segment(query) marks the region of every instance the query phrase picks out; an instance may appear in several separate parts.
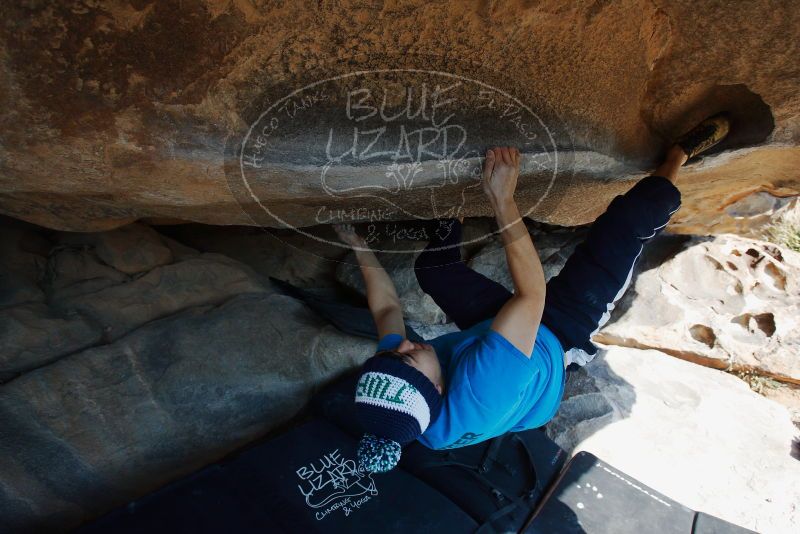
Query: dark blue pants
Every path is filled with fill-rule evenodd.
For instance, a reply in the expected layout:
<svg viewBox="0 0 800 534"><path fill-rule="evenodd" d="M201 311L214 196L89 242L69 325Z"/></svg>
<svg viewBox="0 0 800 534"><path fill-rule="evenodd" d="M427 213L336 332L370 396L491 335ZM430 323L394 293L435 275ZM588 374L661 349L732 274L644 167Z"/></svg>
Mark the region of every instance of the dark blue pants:
<svg viewBox="0 0 800 534"><path fill-rule="evenodd" d="M557 335L566 353L571 350L584 351L590 360L597 348L590 341L592 335L607 321L614 304L629 285L634 265L641 253L644 244L664 228L672 215L680 206L680 191L670 182L661 176L649 176L639 182L625 194L615 197L606 210L593 224L585 241L578 245L559 274L548 281L542 322ZM446 221L453 229L443 238L436 235L416 260L415 271L420 286L462 330L482 321L494 317L511 296L510 292L498 283L470 269L462 260L460 251L461 227L457 221Z"/></svg>

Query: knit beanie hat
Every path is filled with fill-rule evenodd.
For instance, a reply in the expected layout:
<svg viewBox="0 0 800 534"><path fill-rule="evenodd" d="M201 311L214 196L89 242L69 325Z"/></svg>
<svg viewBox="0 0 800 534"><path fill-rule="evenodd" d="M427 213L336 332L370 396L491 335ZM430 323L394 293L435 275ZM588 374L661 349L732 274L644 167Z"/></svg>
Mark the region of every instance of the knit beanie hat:
<svg viewBox="0 0 800 534"><path fill-rule="evenodd" d="M357 453L360 466L370 472L385 472L391 470L399 461L402 447L420 436L437 416L441 407L442 397L432 382L420 371L396 358L379 354L366 361L363 367L357 384L355 400L357 416L366 433L359 443Z"/></svg>

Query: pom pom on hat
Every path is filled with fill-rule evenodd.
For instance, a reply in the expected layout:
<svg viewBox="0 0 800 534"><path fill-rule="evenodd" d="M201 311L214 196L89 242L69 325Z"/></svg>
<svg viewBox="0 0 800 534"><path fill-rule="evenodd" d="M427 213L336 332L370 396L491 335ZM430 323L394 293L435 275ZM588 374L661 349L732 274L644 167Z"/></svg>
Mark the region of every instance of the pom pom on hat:
<svg viewBox="0 0 800 534"><path fill-rule="evenodd" d="M360 465L364 470L375 473L382 473L387 472L394 468L399 461L401 454L401 445L394 440L378 437L371 434L365 434L360 440L357 451L357 455Z"/></svg>

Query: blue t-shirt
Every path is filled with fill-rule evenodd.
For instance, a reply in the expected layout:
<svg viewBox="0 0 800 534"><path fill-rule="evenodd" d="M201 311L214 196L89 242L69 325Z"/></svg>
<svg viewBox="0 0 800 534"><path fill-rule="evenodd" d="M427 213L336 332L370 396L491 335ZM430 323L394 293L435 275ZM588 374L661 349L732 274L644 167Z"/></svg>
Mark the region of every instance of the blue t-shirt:
<svg viewBox="0 0 800 534"><path fill-rule="evenodd" d="M439 415L418 439L422 444L434 449L454 448L472 444L512 431L520 431L540 427L554 416L563 394L565 375L562 347L555 335L545 325L540 325L530 359L498 333L490 329L492 320L488 319L466 330L450 333L428 341L435 349L443 371L445 387L442 409ZM393 350L404 338L397 334L389 334L380 340L377 350Z"/></svg>

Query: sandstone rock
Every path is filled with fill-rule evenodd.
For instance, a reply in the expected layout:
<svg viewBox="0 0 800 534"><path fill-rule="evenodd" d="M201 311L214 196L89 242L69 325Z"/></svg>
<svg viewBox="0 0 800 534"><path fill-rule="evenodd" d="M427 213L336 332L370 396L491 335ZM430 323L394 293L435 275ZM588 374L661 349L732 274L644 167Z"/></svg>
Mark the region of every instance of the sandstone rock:
<svg viewBox="0 0 800 534"><path fill-rule="evenodd" d="M193 306L218 304L240 293L268 291L268 284L245 265L220 255L198 253L139 224L100 234L59 234L55 236L56 246L43 238L41 230L8 222L0 228L0 234L5 238L0 244L4 253L0 259L0 341L6 350L0 358L0 382L4 382L20 374L101 342L109 342L146 323ZM130 276L109 265L132 271L147 267L151 271ZM168 265L160 264L173 258L171 250L178 251L183 261ZM23 246L37 252L28 252Z"/></svg>
<svg viewBox="0 0 800 534"><path fill-rule="evenodd" d="M44 294L39 285L39 280L43 278L47 252L50 247L50 243L29 225L3 217L0 220L0 308L31 302L39 302L44 300Z"/></svg>
<svg viewBox="0 0 800 534"><path fill-rule="evenodd" d="M792 424L785 408L752 392L744 382L729 374L682 361L656 351L614 347L603 353L585 367L588 377L586 383L565 400L559 413L547 430L559 442L573 451L587 450L653 488L688 506L760 532L795 532L800 526L800 512L795 504L800 501L800 490L794 482L800 475L800 463L790 455L797 430ZM574 400L580 402L584 408L574 409Z"/></svg>
<svg viewBox="0 0 800 534"><path fill-rule="evenodd" d="M203 466L288 420L302 408L316 387L370 356L375 342L347 337L324 323L300 303L283 295L241 295L218 307L206 306L153 322L114 343L81 352L24 375L0 387L0 513L5 528L14 531L64 530Z"/></svg>
<svg viewBox="0 0 800 534"><path fill-rule="evenodd" d="M102 335L100 327L79 314L53 310L45 303L46 297L44 289L48 288L53 276L47 257L52 244L43 236L41 230L25 224L3 218L0 222L0 345L3 349L0 359L0 384L21 373L48 363L66 354L83 349L99 341Z"/></svg>
<svg viewBox="0 0 800 534"><path fill-rule="evenodd" d="M21 276L5 271L7 272L0 272L0 308L44 300L44 295L40 288L27 276ZM38 258L33 260L38 261Z"/></svg>
<svg viewBox="0 0 800 534"><path fill-rule="evenodd" d="M54 234L50 243L41 230L4 220L0 230L0 280L20 283L0 309L0 342L5 350L0 359L0 479L0 515L4 529L15 531L64 530L119 504L153 490L172 479L207 464L289 419L304 405L316 387L369 356L375 342L349 338L328 326L300 303L272 292L268 281L245 265L220 254L200 253L139 224L100 234Z"/></svg>
<svg viewBox="0 0 800 534"><path fill-rule="evenodd" d="M62 242L69 244L80 244L92 246L98 258L106 264L123 273L133 274L149 270L159 266L168 264L173 261L172 252L160 235L151 228L142 224L130 224L111 231L88 234L70 234L62 235Z"/></svg>
<svg viewBox="0 0 800 534"><path fill-rule="evenodd" d="M754 367L759 373L800 382L800 334L800 254L765 242L721 235L715 239L694 238L674 257L661 265L639 273L632 287L620 302L609 323L594 339L600 343L658 349L673 355L715 367Z"/></svg>
<svg viewBox="0 0 800 534"><path fill-rule="evenodd" d="M792 206L796 204L796 198L780 197L776 197L766 192L754 192L728 206L725 210L727 214L735 218L741 219L757 217L762 217L767 220L772 220L778 218L784 213L793 210Z"/></svg>
<svg viewBox="0 0 800 534"><path fill-rule="evenodd" d="M775 169L775 176L781 175L800 162L792 149L777 147L758 150L720 156L682 170L677 183L682 193L682 207L672 218L669 228L670 232L693 235L716 235L730 233L753 238L760 238L765 225L796 203L798 188L783 180L765 180L763 186L759 185L764 168ZM739 184L734 187L732 182L726 182L726 178L732 178ZM713 211L708 208L712 205L716 206Z"/></svg>
<svg viewBox="0 0 800 534"><path fill-rule="evenodd" d="M683 1L656 4L643 0L614 3L511 2L489 8L475 2L386 3L375 9L350 1L320 5L314 10L298 10L294 3L234 2L186 0L182 2L65 4L5 2L0 9L5 25L0 31L0 92L4 95L2 147L0 151L0 211L54 228L82 231L108 229L139 219L174 219L219 224L268 224L253 217L266 208L290 225L306 226L350 217L368 221L372 213L389 210L388 219L409 218L399 210L431 210L431 190L440 186L444 198L467 215L489 215L489 206L469 176L477 162L473 155L496 143L524 142L514 125L537 125L540 135L525 148L525 171L519 187L520 204L537 220L574 226L592 221L614 197L650 168L665 142L703 117L726 108L736 118L729 156L711 157L686 172L684 206L672 226L686 233L725 232L745 223L724 210L755 191L783 198L798 195L800 76L793 47L800 27L800 14L790 3ZM336 132L341 143L377 125L348 118L347 94L381 86L352 84L354 71L409 68L448 73L449 78L416 76L414 109L424 81L429 89L459 83L457 101L447 105L462 117L450 123L468 133L462 153L433 163L447 174L411 180L405 175L391 197L331 192L322 179L328 131ZM241 167L236 149L269 102L283 103L270 157L262 163L268 191L256 203L236 177ZM365 154L365 138L350 163L338 166L348 187L372 186L390 171L391 159ZM498 119L496 99L486 99L472 79L509 95L505 120ZM404 107L403 82L386 77L390 116ZM331 90L282 101L292 91L335 77ZM386 120L381 124L411 132L432 122ZM403 136L386 134L376 149L396 150ZM285 227L273 217L269 226Z"/></svg>
<svg viewBox="0 0 800 534"><path fill-rule="evenodd" d="M264 292L268 287L244 265L221 255L204 254L174 264L157 267L136 279L60 300L52 303L57 309L80 313L102 327L107 340L113 340L150 321L172 314L189 307L220 303L240 293Z"/></svg>
<svg viewBox="0 0 800 534"><path fill-rule="evenodd" d="M57 300L65 295L82 291L76 288L85 282L92 282L92 289L96 290L109 285L118 284L128 280L128 276L105 263L101 262L93 250L85 248L66 247L52 251L48 258L47 278L44 282L48 289L52 299ZM87 289L82 292L89 292Z"/></svg>
<svg viewBox="0 0 800 534"><path fill-rule="evenodd" d="M181 242L203 251L222 254L245 264L261 275L287 281L299 287L317 287L332 283L335 268L347 252L346 248L332 245L339 242L331 228L318 229L319 234L330 240L330 243L313 239L294 232L262 229L250 227L212 227L204 225L183 224L170 227L161 227L160 232L169 234Z"/></svg>
<svg viewBox="0 0 800 534"><path fill-rule="evenodd" d="M21 373L48 363L68 354L90 346L102 339L102 331L99 325L86 318L74 313L60 314L51 310L43 303L28 303L0 310L0 346L4 347L0 355L0 384Z"/></svg>
<svg viewBox="0 0 800 534"><path fill-rule="evenodd" d="M159 232L160 237L163 242L169 249L174 261L181 261L198 255L200 253L193 248L173 239L162 232Z"/></svg>

